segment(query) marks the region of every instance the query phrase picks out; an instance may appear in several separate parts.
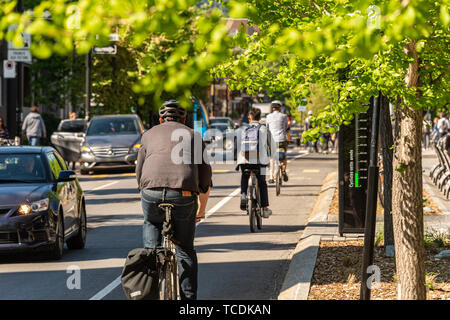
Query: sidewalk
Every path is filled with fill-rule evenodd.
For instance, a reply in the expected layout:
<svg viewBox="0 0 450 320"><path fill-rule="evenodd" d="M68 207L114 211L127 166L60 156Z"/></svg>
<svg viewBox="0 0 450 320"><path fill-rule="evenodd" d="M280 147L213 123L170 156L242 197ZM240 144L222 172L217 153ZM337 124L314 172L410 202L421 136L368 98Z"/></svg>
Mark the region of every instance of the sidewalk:
<svg viewBox="0 0 450 320"><path fill-rule="evenodd" d="M308 223L302 236L294 251L289 268L285 278L279 295L277 300L307 300L310 289L312 276L314 271L320 244L320 241L343 241L360 240L364 238L364 234L346 234L342 237L339 236L338 227L338 215L328 215L329 208L338 182L338 176L337 172L333 172L324 179L321 190L308 219ZM444 215L442 216L424 216L425 231L429 228L440 230L450 230L450 201L446 200L441 192L432 183L428 176L430 170L437 160L431 152L424 152L423 161L423 181L425 189ZM377 216L377 229L383 228L383 216Z"/></svg>

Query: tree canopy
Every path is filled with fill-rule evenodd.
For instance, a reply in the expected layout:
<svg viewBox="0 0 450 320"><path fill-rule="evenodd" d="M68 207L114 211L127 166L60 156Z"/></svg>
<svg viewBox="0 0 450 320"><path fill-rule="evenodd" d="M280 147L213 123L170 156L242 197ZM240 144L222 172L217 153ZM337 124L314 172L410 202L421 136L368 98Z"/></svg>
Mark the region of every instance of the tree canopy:
<svg viewBox="0 0 450 320"><path fill-rule="evenodd" d="M312 85L319 85L330 97L329 103L314 117L318 127L303 134L308 139L316 139L321 131L336 130L325 126L347 124L355 114L365 110L370 97L375 96L380 92L396 105L396 117L394 144L393 212L399 281L402 285L402 298L424 298L423 235L420 132L422 111L432 108L448 110L450 98L448 89L450 77L449 34L449 0L239 0L219 1L202 4L194 0L83 0L76 1L55 0L42 2L22 13L15 12L16 1L0 1L0 37L20 45L22 31L33 35L31 51L36 58L45 59L51 55L85 54L94 46L108 45L110 33L118 27L127 29L130 47L136 48L136 56L143 55L129 76L137 82L131 87L135 93L152 95L157 102L165 93L179 99L187 106L195 85L207 84L212 74L226 79L233 89L245 89L248 93L286 94L294 105L311 97ZM225 18L244 18L260 30L249 37L243 27L235 36L228 33Z"/></svg>

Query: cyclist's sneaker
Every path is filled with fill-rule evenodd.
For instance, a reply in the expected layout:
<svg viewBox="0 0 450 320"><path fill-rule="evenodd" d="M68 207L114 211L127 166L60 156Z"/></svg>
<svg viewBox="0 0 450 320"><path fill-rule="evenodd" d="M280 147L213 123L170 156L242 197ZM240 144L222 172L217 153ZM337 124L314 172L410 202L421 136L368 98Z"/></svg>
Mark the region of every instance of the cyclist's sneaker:
<svg viewBox="0 0 450 320"><path fill-rule="evenodd" d="M288 182L288 176L285 170L282 174L283 176L283 180L284 182Z"/></svg>
<svg viewBox="0 0 450 320"><path fill-rule="evenodd" d="M272 215L272 210L268 208L266 209L262 209L262 212L263 218L269 218L270 215Z"/></svg>
<svg viewBox="0 0 450 320"><path fill-rule="evenodd" d="M269 184L274 184L275 183L274 179L270 179L268 180Z"/></svg>
<svg viewBox="0 0 450 320"><path fill-rule="evenodd" d="M245 193L243 193L242 195L241 193L240 209L244 211L248 210L247 209L247 198Z"/></svg>

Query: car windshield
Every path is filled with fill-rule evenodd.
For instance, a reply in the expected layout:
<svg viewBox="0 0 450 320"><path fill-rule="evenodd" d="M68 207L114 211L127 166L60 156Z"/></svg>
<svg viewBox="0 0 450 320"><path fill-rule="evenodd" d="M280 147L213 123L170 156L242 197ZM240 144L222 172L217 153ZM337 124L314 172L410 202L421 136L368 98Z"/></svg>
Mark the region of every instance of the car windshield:
<svg viewBox="0 0 450 320"><path fill-rule="evenodd" d="M212 129L216 129L222 132L225 132L228 128L229 130L229 126L227 124L219 123L221 124L217 123L216 124L212 124L211 127Z"/></svg>
<svg viewBox="0 0 450 320"><path fill-rule="evenodd" d="M58 131L63 132L74 132L72 133L80 132L84 132L85 130L86 124L85 120L70 120L68 121L62 121L59 126L58 129Z"/></svg>
<svg viewBox="0 0 450 320"><path fill-rule="evenodd" d="M46 182L46 176L43 163L40 154L0 154L0 183L9 183L22 182L26 183L41 182Z"/></svg>
<svg viewBox="0 0 450 320"><path fill-rule="evenodd" d="M231 123L229 119L223 118L210 118L210 124L213 125L218 124L227 125L231 125Z"/></svg>
<svg viewBox="0 0 450 320"><path fill-rule="evenodd" d="M93 119L90 124L87 133L88 136L99 135L117 135L138 134L138 125L136 119L130 118L99 118L97 119Z"/></svg>

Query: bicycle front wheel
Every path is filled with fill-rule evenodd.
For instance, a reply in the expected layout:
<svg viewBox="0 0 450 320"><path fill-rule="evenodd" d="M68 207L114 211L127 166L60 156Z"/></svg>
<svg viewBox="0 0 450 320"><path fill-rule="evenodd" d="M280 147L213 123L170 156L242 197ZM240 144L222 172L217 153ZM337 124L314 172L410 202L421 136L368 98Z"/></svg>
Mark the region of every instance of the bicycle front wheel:
<svg viewBox="0 0 450 320"><path fill-rule="evenodd" d="M281 168L277 169L276 176L276 196L279 196L281 191L281 169L279 169Z"/></svg>
<svg viewBox="0 0 450 320"><path fill-rule="evenodd" d="M248 208L249 212L250 228L251 232L256 232L257 217L256 216L256 208L255 203L253 199L252 198L249 202Z"/></svg>

